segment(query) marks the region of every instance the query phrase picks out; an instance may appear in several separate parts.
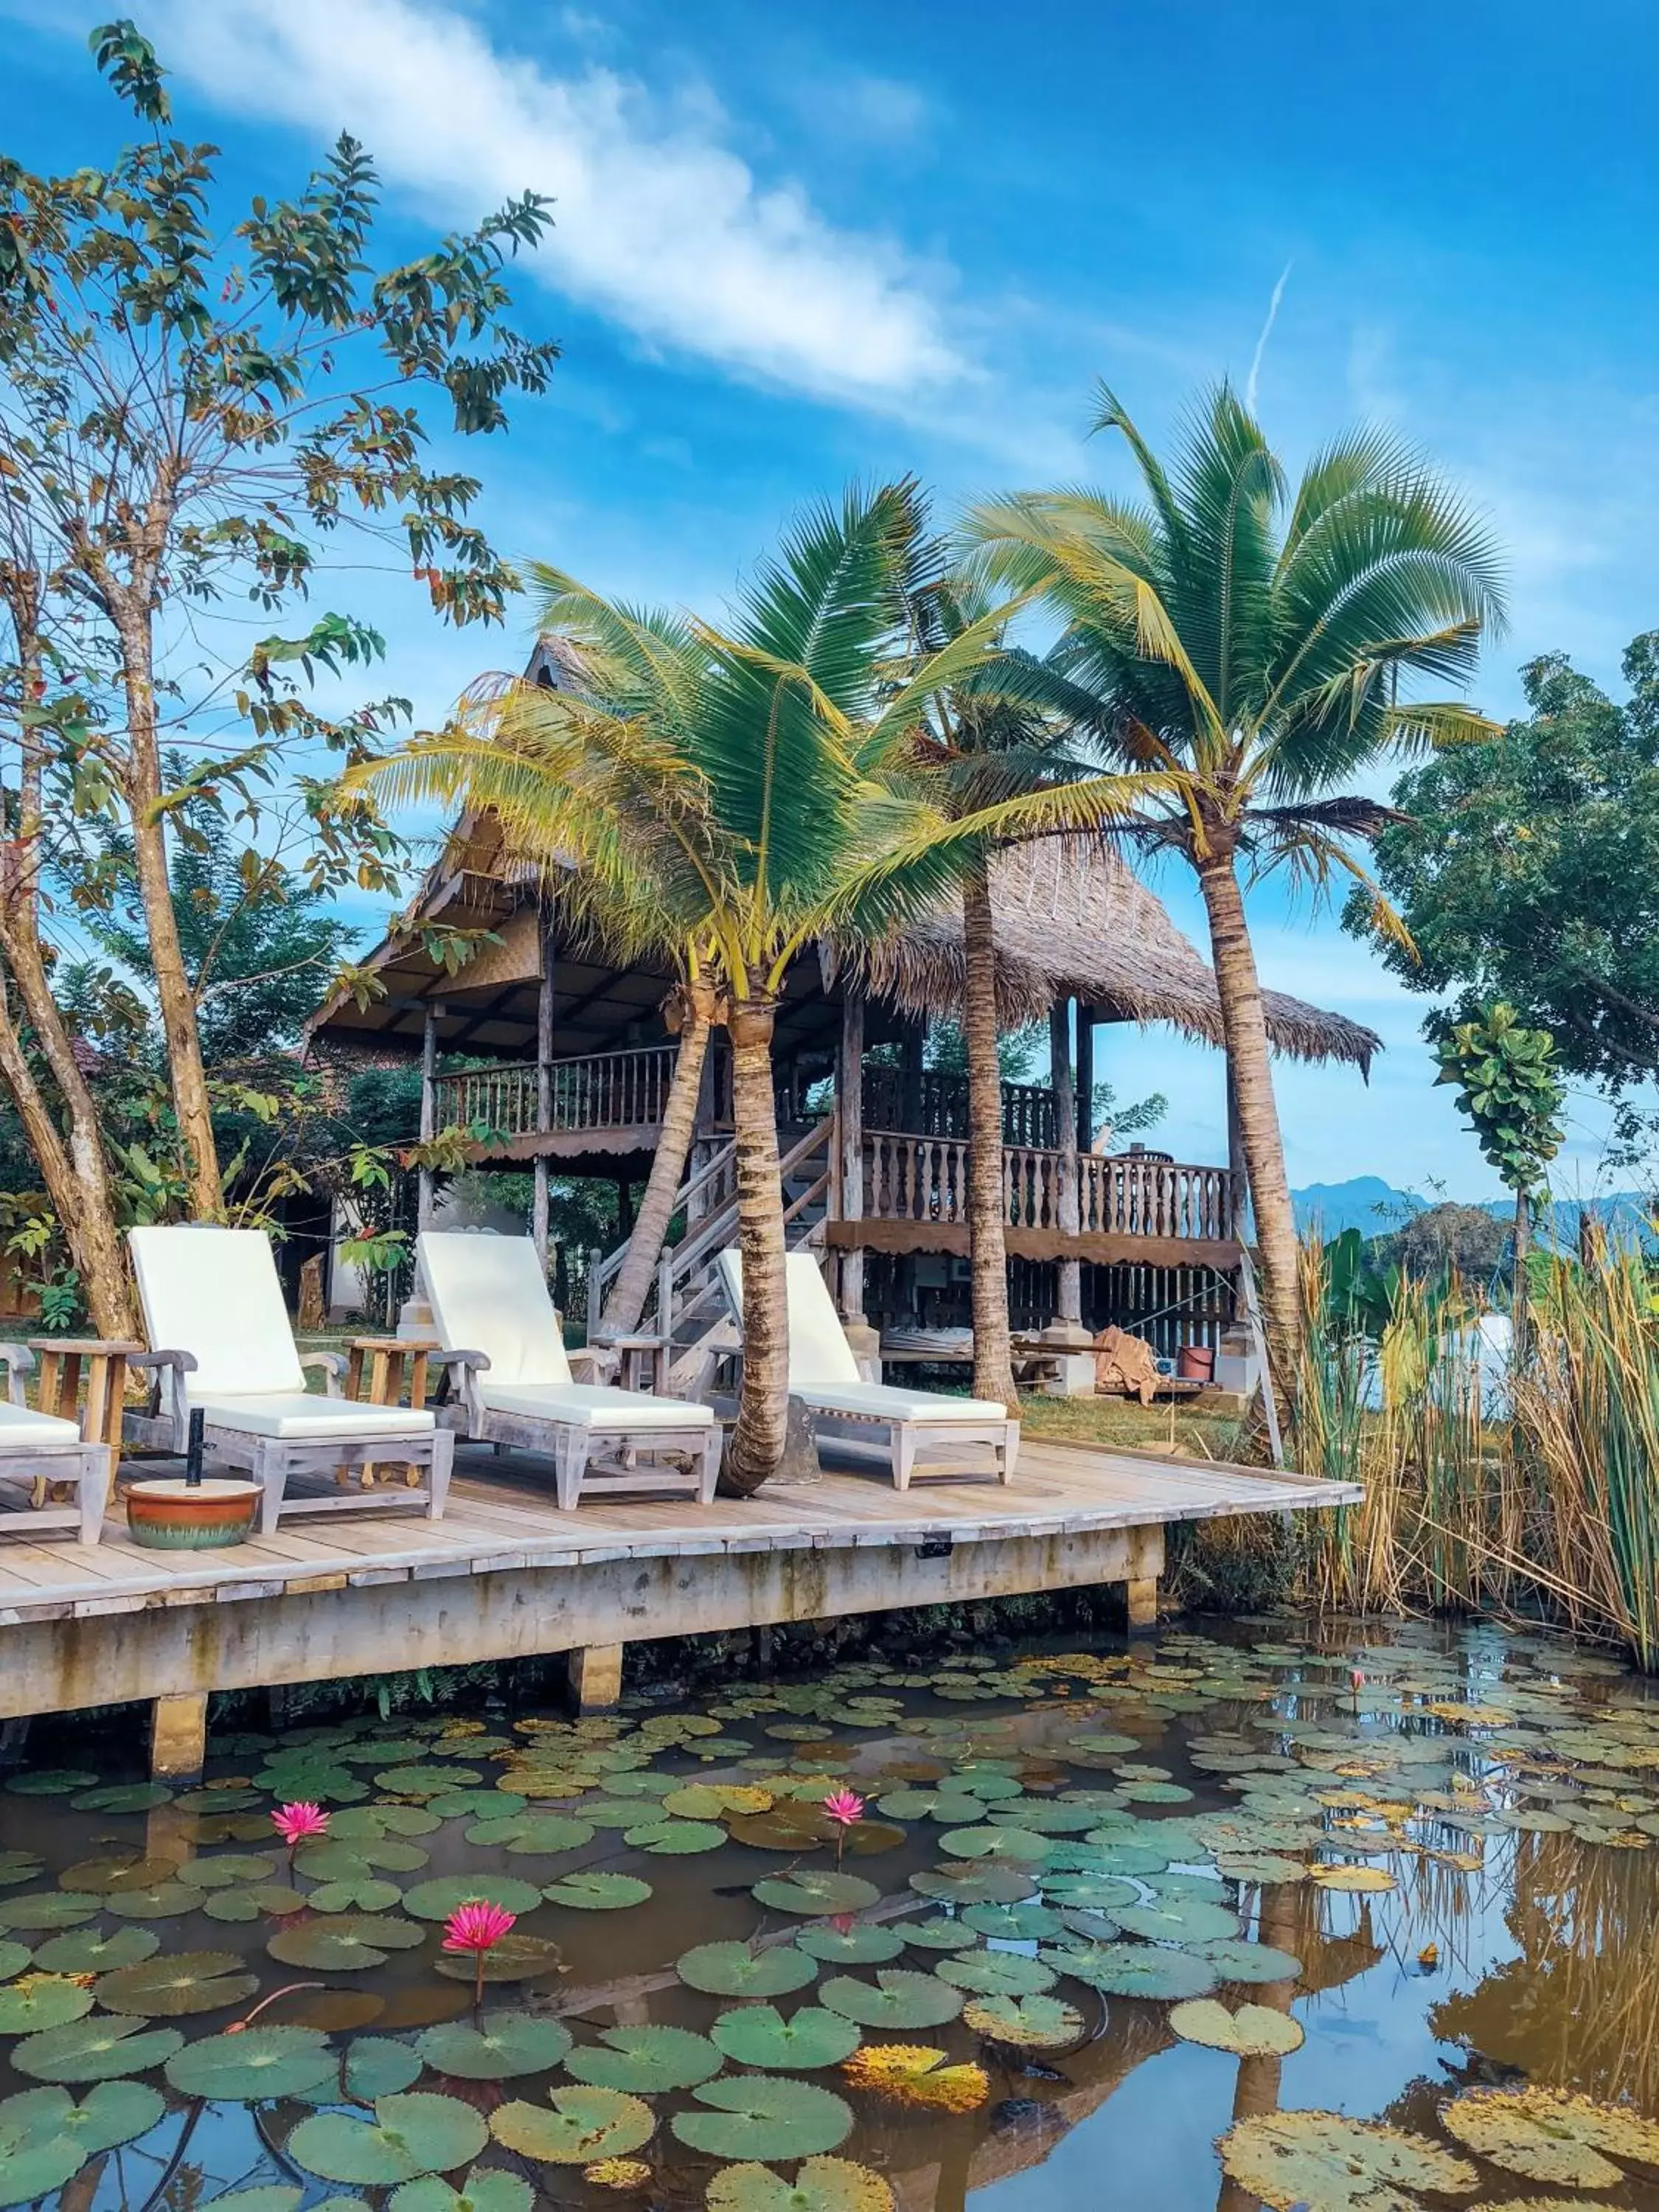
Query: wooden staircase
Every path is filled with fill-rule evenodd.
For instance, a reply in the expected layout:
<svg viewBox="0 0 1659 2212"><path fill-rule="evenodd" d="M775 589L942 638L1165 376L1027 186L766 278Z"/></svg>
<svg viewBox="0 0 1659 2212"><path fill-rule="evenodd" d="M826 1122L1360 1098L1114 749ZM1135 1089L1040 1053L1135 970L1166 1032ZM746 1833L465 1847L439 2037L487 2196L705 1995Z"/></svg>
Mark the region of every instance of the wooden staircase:
<svg viewBox="0 0 1659 2212"><path fill-rule="evenodd" d="M706 1386L714 1362L739 1341L718 1278L718 1257L738 1237L735 1140L726 1139L677 1191L673 1212L688 1224L683 1238L661 1254L652 1296L635 1334L656 1339L657 1389L676 1395L693 1395ZM781 1127L779 1133L786 1243L789 1249L821 1247L830 1191L836 1125L833 1113L818 1121ZM626 1250L625 1245L591 1265L588 1273L588 1342L604 1346L599 1315Z"/></svg>

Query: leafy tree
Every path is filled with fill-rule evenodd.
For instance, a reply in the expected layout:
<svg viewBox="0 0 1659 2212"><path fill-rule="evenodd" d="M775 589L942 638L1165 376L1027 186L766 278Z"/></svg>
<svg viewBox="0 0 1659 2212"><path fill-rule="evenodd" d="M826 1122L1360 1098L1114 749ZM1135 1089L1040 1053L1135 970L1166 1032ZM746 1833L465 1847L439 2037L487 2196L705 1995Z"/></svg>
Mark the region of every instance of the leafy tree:
<svg viewBox="0 0 1659 2212"><path fill-rule="evenodd" d="M1559 1116L1566 1091L1556 1063L1554 1039L1548 1031L1523 1025L1514 1007L1500 1000L1479 1018L1457 1024L1434 1047L1440 1072L1436 1083L1458 1086L1457 1106L1468 1118L1486 1162L1515 1195L1515 1316L1517 1341L1523 1330L1530 1204L1564 1139Z"/></svg>
<svg viewBox="0 0 1659 2212"><path fill-rule="evenodd" d="M1447 1201L1418 1211L1395 1231L1372 1240L1379 1262L1395 1264L1419 1279L1451 1270L1470 1281L1490 1279L1503 1264L1510 1234L1504 1222L1486 1208Z"/></svg>
<svg viewBox="0 0 1659 2212"><path fill-rule="evenodd" d="M0 156L0 592L11 634L0 690L18 757L0 902L0 948L68 1125L59 1138L52 1098L1 1022L0 1061L65 1221L76 1187L100 1327L123 1302L93 1107L51 994L40 898L63 823L106 811L125 826L163 1030L184 1186L191 1211L210 1219L222 1206L210 1091L168 854L180 809L210 789L234 791L252 822L277 769L295 779L309 815L312 883L393 889L395 848L362 798L342 799L332 771L379 741L407 706L393 699L325 714L313 684L373 665L385 650L378 634L351 614L308 609L294 635L277 625L322 582L325 554L409 567L441 617L495 621L515 580L471 517L480 485L430 450L437 429L465 437L503 428L510 395L544 388L557 351L507 326L506 259L542 235L547 205L530 194L407 261L375 267L376 176L361 145L344 135L298 192L227 217L214 206L216 149L174 137L165 72L133 24L122 20L92 33L96 64L145 131L103 165L52 177ZM166 772L167 744L187 739L194 765L181 781Z"/></svg>
<svg viewBox="0 0 1659 2212"><path fill-rule="evenodd" d="M980 505L968 523L983 568L1002 583L1039 592L1066 627L1052 659L1073 679L1069 710L1114 764L1178 772L1183 781L1147 808L1135 835L1145 848L1176 852L1194 869L1202 894L1256 1221L1267 1329L1274 1367L1288 1387L1300 1332L1297 1245L1273 1093L1261 989L1241 883L1285 866L1320 890L1340 872L1370 884L1352 842L1376 834L1389 811L1344 787L1390 755L1488 735L1491 726L1460 702L1403 703L1401 687L1416 678L1458 682L1473 672L1481 633L1501 612L1500 567L1489 535L1419 456L1378 431L1357 431L1316 454L1293 489L1255 418L1223 383L1182 429L1170 466L1156 457L1115 396L1104 391L1094 428L1124 438L1145 492L1141 504L1079 490L1019 495ZM1373 894L1373 923L1393 927L1392 909Z"/></svg>
<svg viewBox="0 0 1659 2212"><path fill-rule="evenodd" d="M1659 631L1638 635L1623 656L1629 698L1620 705L1559 653L1537 658L1522 671L1529 713L1474 751L1451 750L1402 777L1393 792L1399 814L1376 839L1378 877L1408 927L1412 944L1384 947L1389 963L1410 989L1455 994L1451 1022L1472 1018L1496 996L1515 1006L1524 1023L1552 1031L1561 1066L1620 1095L1659 1074ZM1344 917L1356 932L1370 926L1358 901Z"/></svg>

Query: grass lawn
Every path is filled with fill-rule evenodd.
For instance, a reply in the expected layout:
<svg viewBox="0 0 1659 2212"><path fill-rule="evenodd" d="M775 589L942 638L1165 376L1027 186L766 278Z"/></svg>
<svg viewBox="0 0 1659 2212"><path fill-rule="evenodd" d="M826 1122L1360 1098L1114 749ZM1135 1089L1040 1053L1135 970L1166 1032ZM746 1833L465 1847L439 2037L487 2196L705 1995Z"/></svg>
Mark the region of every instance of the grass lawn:
<svg viewBox="0 0 1659 2212"><path fill-rule="evenodd" d="M1172 1415L1167 1403L1144 1409L1137 1401L1110 1397L1060 1398L1030 1393L1021 1397L1021 1419L1027 1437L1146 1448L1170 1443ZM1231 1412L1206 1411L1188 1401L1176 1403L1173 1435L1178 1451L1192 1457L1228 1458L1234 1456L1240 1418Z"/></svg>

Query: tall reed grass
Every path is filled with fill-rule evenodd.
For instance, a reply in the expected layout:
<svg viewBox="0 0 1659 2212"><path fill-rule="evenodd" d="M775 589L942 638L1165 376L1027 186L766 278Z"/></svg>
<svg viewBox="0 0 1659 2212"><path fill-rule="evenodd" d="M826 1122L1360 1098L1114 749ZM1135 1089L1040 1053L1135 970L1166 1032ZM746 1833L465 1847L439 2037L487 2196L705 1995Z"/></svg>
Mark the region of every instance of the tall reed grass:
<svg viewBox="0 0 1659 2212"><path fill-rule="evenodd" d="M1312 1244L1304 1253L1304 1345L1292 1439L1302 1469L1364 1483L1364 1504L1309 1517L1301 1528L1300 1595L1326 1609L1479 1611L1550 1618L1577 1632L1625 1645L1644 1668L1659 1667L1659 1322L1644 1267L1635 1255L1595 1250L1583 1263L1553 1257L1534 1297L1525 1360L1482 1358L1481 1303L1465 1285L1398 1279L1367 1327L1332 1305L1326 1254Z"/></svg>

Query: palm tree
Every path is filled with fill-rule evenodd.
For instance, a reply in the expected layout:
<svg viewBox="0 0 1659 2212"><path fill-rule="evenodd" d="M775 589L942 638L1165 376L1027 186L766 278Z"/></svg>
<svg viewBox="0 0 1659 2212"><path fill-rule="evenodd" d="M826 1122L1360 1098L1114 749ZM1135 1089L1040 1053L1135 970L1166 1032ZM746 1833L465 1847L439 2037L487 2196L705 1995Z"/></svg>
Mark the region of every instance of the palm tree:
<svg viewBox="0 0 1659 2212"><path fill-rule="evenodd" d="M692 952L684 980L676 985L664 1009L667 1026L678 1040L678 1048L647 1178L620 1267L600 1317L600 1334L613 1337L632 1332L639 1324L668 1232L695 1135L697 1107L708 1043L719 1014L718 993Z"/></svg>
<svg viewBox="0 0 1659 2212"><path fill-rule="evenodd" d="M1195 871L1206 910L1228 1056L1254 1205L1267 1328L1275 1373L1289 1377L1299 1335L1296 1237L1273 1088L1260 986L1240 884L1285 864L1320 891L1344 871L1366 886L1379 929L1403 937L1402 926L1350 848L1387 821L1389 810L1342 788L1391 755L1487 736L1493 726L1461 702L1401 702L1401 678L1459 683L1474 672L1482 631L1502 623L1502 566L1489 532L1421 457L1382 431L1362 429L1338 440L1310 461L1293 494L1257 422L1224 382L1188 422L1167 469L1104 386L1093 428L1121 434L1141 479L1144 504L1081 490L1022 495L981 504L966 526L980 574L1044 598L1066 626L1053 659L1072 685L1068 709L1116 763L1179 770L1186 781L1130 833L1182 856Z"/></svg>
<svg viewBox="0 0 1659 2212"><path fill-rule="evenodd" d="M912 654L921 664L969 629L992 629L998 649L994 657L930 703L916 746L922 781L945 814L957 819L1025 797L1040 802L1032 834L1051 833L1067 826L1075 803L1080 826L1096 826L1108 810L1130 813L1164 778L1101 776L1072 746L1073 727L1063 712L1068 688L1043 661L1005 646L998 622L1007 617L970 579L950 573L938 544L921 539L906 565L905 602ZM962 1020L969 1103L968 1191L975 1395L1014 1407L1018 1401L1012 1376L1003 1181L1003 1120L990 868L993 849L988 843L970 851L961 872L964 963Z"/></svg>
<svg viewBox="0 0 1659 2212"><path fill-rule="evenodd" d="M937 691L961 680L987 657L997 622L973 625L895 684L887 676L902 622L896 568L912 531L913 487L899 483L807 512L745 589L725 632L679 615L629 611L547 567L532 569L542 628L566 637L582 661L582 681L569 691L498 680L470 697L454 726L352 772L391 803L464 805L495 815L514 853L562 866L563 896L587 902L613 949L699 947L732 1046L738 1236L744 1282L744 1358L738 1425L724 1467L731 1487L750 1492L776 1469L784 1449L787 1403L785 1243L771 1055L775 1013L789 963L815 938L879 933L943 897L975 841L1023 821L1020 802L952 822L906 785L917 721Z"/></svg>

